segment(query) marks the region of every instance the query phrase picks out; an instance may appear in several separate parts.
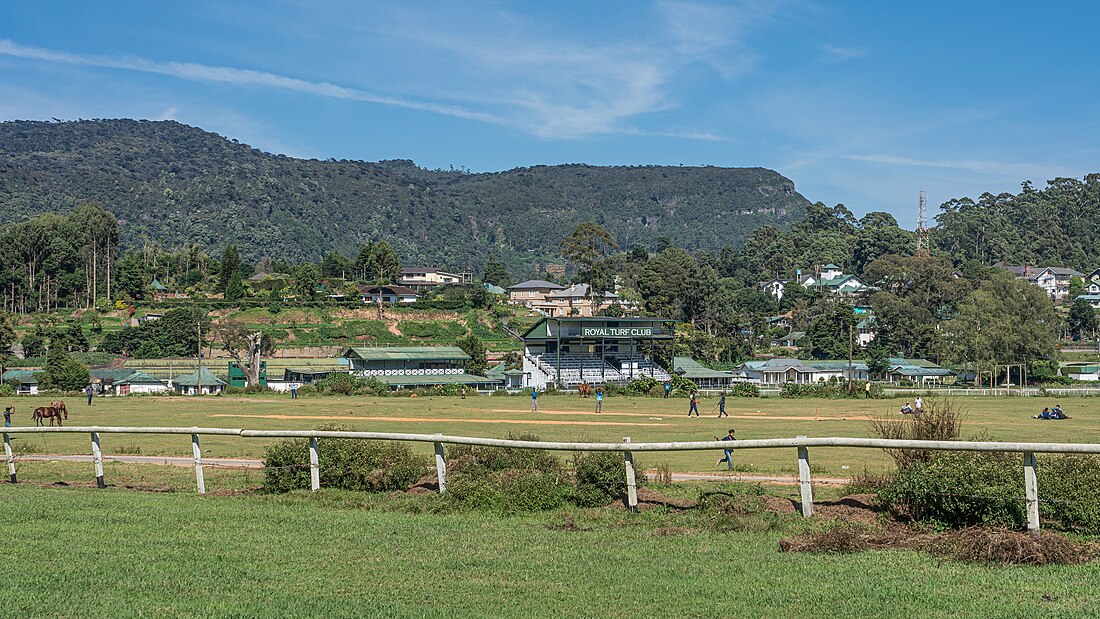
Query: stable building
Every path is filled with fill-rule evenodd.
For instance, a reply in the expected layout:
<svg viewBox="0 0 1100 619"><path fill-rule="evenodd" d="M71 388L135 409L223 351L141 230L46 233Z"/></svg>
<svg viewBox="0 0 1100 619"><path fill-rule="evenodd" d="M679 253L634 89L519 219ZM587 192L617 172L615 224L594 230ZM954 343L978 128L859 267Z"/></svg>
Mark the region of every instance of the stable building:
<svg viewBox="0 0 1100 619"><path fill-rule="evenodd" d="M136 394L165 393L169 390L168 384L164 381L142 372L136 371L123 378L112 383L112 387L116 395L121 396L126 396Z"/></svg>
<svg viewBox="0 0 1100 619"><path fill-rule="evenodd" d="M10 385L15 391L16 395L38 395L38 381L33 371L25 370L9 370L0 375L0 384Z"/></svg>
<svg viewBox="0 0 1100 619"><path fill-rule="evenodd" d="M670 378L668 371L655 361L657 352L663 352L666 359L673 356L675 332L673 320L652 318L577 317L548 317L539 321L523 335L524 347L523 373L526 387L545 388L548 384L570 389L580 384L625 384L636 378L650 377L662 382Z"/></svg>
<svg viewBox="0 0 1100 619"><path fill-rule="evenodd" d="M484 376L468 374L465 370L465 364L472 358L459 347L426 346L422 347L355 347L347 349L341 357L347 360L351 375L381 381L396 389L405 389L450 384L465 385L480 389L495 389L500 383Z"/></svg>
<svg viewBox="0 0 1100 619"><path fill-rule="evenodd" d="M213 374L204 366L200 366L198 371L179 376L173 380L173 386L175 390L183 395L215 395L223 392L226 387L227 383Z"/></svg>

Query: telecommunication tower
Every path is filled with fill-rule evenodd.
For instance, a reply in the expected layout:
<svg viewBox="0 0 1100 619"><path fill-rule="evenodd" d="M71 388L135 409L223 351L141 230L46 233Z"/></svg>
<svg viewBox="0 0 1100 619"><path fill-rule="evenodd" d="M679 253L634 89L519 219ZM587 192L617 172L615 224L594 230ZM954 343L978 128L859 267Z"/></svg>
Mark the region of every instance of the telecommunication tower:
<svg viewBox="0 0 1100 619"><path fill-rule="evenodd" d="M917 246L916 253L917 257L928 257L930 254L928 231L925 226L926 193L923 190L919 192L919 201L918 224L916 232L917 236Z"/></svg>

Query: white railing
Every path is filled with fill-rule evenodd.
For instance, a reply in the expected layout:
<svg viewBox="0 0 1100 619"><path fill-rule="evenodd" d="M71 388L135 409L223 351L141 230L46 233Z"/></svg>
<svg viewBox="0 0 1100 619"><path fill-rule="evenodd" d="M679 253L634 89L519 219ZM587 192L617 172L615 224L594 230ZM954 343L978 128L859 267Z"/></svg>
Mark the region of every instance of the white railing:
<svg viewBox="0 0 1100 619"><path fill-rule="evenodd" d="M1023 453L1025 496L1029 531L1039 531L1039 505L1034 454L1043 453L1100 455L1100 443L1035 443L1013 442L900 440L868 438L833 437L812 438L806 437L762 439L731 441L707 441L644 443L631 443L628 436L620 443L592 443L532 441L426 434L307 430L255 430L228 428L134 427L65 427L13 427L4 429L4 443L11 483L16 483L15 457L11 447L10 434L84 433L90 435L92 456L98 488L105 488L100 441L100 434L166 434L191 436L198 494L205 492L199 435L239 436L249 438L309 438L309 462L312 491L320 489L318 439L335 438L433 443L435 451L439 492L445 492L447 483L444 450L445 444L565 451L614 451L623 452L628 491L626 504L633 510L638 504L633 452L648 452L796 448L802 513L806 518L813 514L812 482L809 461L809 448L831 447Z"/></svg>

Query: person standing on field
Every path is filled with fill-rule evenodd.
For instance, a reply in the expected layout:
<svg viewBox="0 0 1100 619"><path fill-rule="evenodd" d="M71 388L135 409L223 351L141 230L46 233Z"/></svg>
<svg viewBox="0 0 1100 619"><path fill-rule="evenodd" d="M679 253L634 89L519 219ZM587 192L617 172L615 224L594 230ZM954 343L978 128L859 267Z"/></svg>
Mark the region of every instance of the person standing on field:
<svg viewBox="0 0 1100 619"><path fill-rule="evenodd" d="M461 389L461 399L466 399L466 388L464 385Z"/></svg>
<svg viewBox="0 0 1100 619"><path fill-rule="evenodd" d="M719 413L718 414L718 418L724 417L728 417L728 413L726 411L726 395L724 391L720 397L718 404Z"/></svg>
<svg viewBox="0 0 1100 619"><path fill-rule="evenodd" d="M532 412L538 412L537 404L538 392L537 388L532 387L531 394L532 402L531 407L532 405Z"/></svg>
<svg viewBox="0 0 1100 619"><path fill-rule="evenodd" d="M604 396L604 392L602 386L598 386L596 390L596 394L595 413L601 413L602 409L602 404Z"/></svg>
<svg viewBox="0 0 1100 619"><path fill-rule="evenodd" d="M669 400L672 387L670 381L666 380L663 385L664 389L664 398Z"/></svg>
<svg viewBox="0 0 1100 619"><path fill-rule="evenodd" d="M290 390L292 399L297 399L297 394L298 386L295 382L290 385Z"/></svg>
<svg viewBox="0 0 1100 619"><path fill-rule="evenodd" d="M88 400L88 405L91 406L94 392L93 385L89 384L86 389L87 398Z"/></svg>
<svg viewBox="0 0 1100 619"><path fill-rule="evenodd" d="M870 399L871 397L871 383L869 379L865 384L865 399Z"/></svg>
<svg viewBox="0 0 1100 619"><path fill-rule="evenodd" d="M5 408L3 415L4 417L4 427L11 427L11 416L14 411L12 405Z"/></svg>
<svg viewBox="0 0 1100 619"><path fill-rule="evenodd" d="M923 403L922 399L919 395L915 397L914 406L914 410L915 414L919 414L923 413Z"/></svg>
<svg viewBox="0 0 1100 619"><path fill-rule="evenodd" d="M698 403L698 394L696 391L692 391L690 397L690 404L688 416L691 417L694 411L695 416L699 418Z"/></svg>

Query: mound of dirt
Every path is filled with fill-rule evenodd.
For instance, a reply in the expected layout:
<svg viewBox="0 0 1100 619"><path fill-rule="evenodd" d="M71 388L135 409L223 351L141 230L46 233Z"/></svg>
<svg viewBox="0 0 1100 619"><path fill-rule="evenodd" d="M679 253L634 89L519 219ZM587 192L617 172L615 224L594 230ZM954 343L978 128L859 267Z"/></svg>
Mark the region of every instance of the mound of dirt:
<svg viewBox="0 0 1100 619"><path fill-rule="evenodd" d="M683 510L692 508L696 506L697 502L693 500L682 498L671 497L650 488L643 487L638 489L637 494L639 505L639 511L646 508L665 507Z"/></svg>
<svg viewBox="0 0 1100 619"><path fill-rule="evenodd" d="M814 502L814 516L822 518L862 524L874 524L878 522L880 515L874 506L874 495L866 494L861 494L845 497L837 501Z"/></svg>
<svg viewBox="0 0 1100 619"><path fill-rule="evenodd" d="M990 565L1073 565L1087 562L1097 555L1097 549L1087 543L1071 540L1060 534L1044 532L1037 535L1004 529L977 527L932 534L899 525L883 528L873 528L845 523L821 532L784 538L779 543L782 552L839 553L851 553L869 550L916 550L957 561Z"/></svg>

